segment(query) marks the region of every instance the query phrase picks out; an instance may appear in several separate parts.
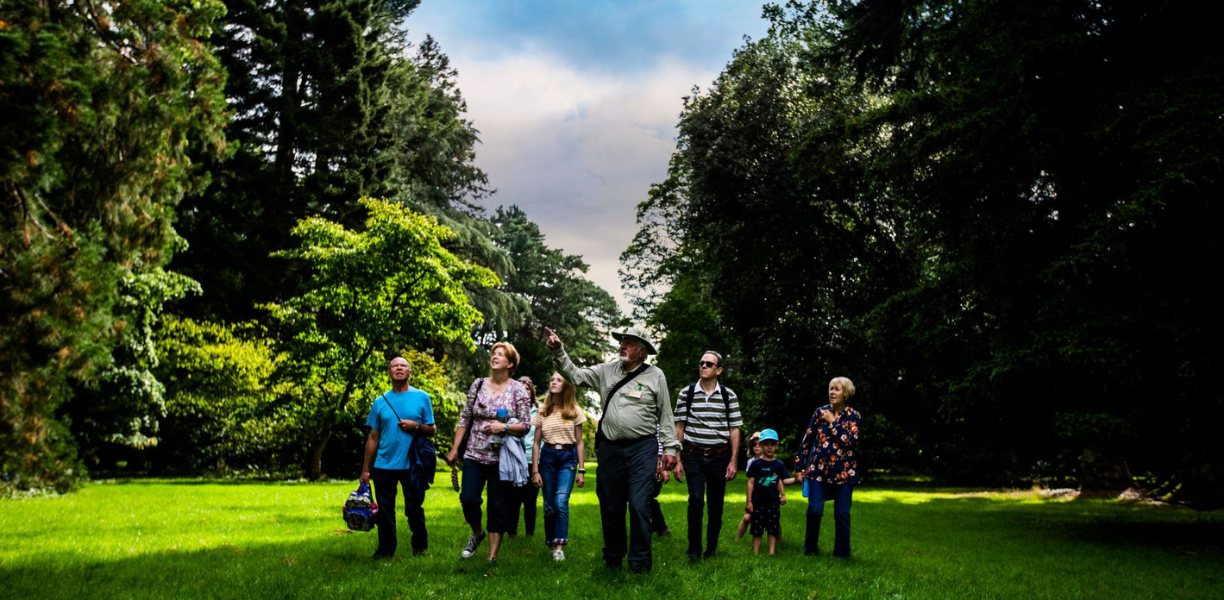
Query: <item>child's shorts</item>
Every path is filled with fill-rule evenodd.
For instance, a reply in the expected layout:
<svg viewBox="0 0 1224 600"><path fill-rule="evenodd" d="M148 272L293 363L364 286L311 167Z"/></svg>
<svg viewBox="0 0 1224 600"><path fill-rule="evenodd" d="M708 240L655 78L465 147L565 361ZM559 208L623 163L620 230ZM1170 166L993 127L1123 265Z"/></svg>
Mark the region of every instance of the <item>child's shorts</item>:
<svg viewBox="0 0 1224 600"><path fill-rule="evenodd" d="M754 512L751 513L750 526L750 530L752 537L760 537L764 534L776 536L780 534L780 508L779 503L765 506L754 505Z"/></svg>

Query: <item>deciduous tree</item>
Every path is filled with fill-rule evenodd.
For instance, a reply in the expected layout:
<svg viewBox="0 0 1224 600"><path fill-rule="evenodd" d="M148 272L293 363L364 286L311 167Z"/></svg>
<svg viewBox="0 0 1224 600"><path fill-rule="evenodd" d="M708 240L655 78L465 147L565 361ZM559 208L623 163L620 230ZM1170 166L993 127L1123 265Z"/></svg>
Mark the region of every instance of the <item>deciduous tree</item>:
<svg viewBox="0 0 1224 600"><path fill-rule="evenodd" d="M289 384L290 413L286 418L301 428L307 471L314 478L320 477L322 455L338 424L356 419L354 398L374 398L385 383L386 360L401 349L420 347L439 341L472 343L469 331L483 318L468 300L467 289L494 286L499 281L490 269L462 261L441 245L454 235L434 219L413 213L398 204L382 200L362 199L370 215L361 232L318 217L303 220L293 231L302 240L301 247L277 253L280 257L302 260L311 272L301 295L268 306L290 358L278 377Z"/></svg>

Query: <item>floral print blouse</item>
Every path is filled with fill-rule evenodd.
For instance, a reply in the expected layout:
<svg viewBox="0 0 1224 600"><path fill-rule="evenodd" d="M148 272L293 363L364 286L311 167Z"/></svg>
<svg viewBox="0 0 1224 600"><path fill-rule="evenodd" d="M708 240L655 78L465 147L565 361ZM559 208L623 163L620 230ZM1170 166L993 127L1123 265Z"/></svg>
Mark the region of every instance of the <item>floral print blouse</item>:
<svg viewBox="0 0 1224 600"><path fill-rule="evenodd" d="M519 381L511 380L508 386L497 397L490 397L487 378L474 379L467 396L468 400L460 416L458 426L467 428L469 432L468 447L463 456L487 465L499 462L499 450L492 445L491 438L500 437L489 433L485 430L488 423L497 420L497 409L502 408L506 409L507 418L517 418L519 423L530 423L532 408L534 404L525 387Z"/></svg>
<svg viewBox="0 0 1224 600"><path fill-rule="evenodd" d="M848 406L832 424L824 420L823 413L832 410L831 405L825 405L816 410L802 440L795 460L797 472L802 471L807 479L819 482L856 485L860 483L855 452L858 440L861 414Z"/></svg>

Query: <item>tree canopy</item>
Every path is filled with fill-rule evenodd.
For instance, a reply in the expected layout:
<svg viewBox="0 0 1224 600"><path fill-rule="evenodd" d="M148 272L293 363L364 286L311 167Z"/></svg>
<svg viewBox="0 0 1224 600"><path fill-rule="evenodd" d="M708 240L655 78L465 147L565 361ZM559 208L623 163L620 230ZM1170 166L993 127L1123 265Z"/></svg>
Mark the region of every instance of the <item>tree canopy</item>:
<svg viewBox="0 0 1224 600"><path fill-rule="evenodd" d="M455 235L431 218L412 213L396 203L364 198L361 203L371 212L363 231L353 231L320 217L303 220L293 231L302 241L301 247L279 253L280 257L300 259L307 264L310 275L301 295L267 306L287 342L288 361L278 377L291 386L286 391L292 398L293 415L286 418L301 427L309 453L308 473L315 478L320 477L322 454L335 430L358 399L373 400L385 384L385 363L405 349L420 347L432 341L463 341L472 346L470 332L482 317L467 298L466 287L490 287L499 282L491 270L462 261L442 247L442 241Z"/></svg>
<svg viewBox="0 0 1224 600"><path fill-rule="evenodd" d="M0 480L6 488L67 487L82 475L65 419L56 410L71 395L73 382L89 382L111 363L111 349L127 328L143 326L117 307L123 287L159 272L169 257L176 235L171 225L178 200L208 183L195 158L224 155L224 72L201 38L208 36L224 8L218 1L146 0L120 3L7 0L0 5L0 113L6 116L0 134L0 298Z"/></svg>
<svg viewBox="0 0 1224 600"><path fill-rule="evenodd" d="M1224 416L1224 390L1219 385L1212 283L1219 275L1219 195L1221 52L1190 32L1207 17L1183 3L1059 1L1036 7L1012 2L870 1L791 4L766 8L774 26L767 38L745 44L709 90L694 92L680 120L680 140L667 178L639 208L640 234L623 257L626 284L638 290L640 311L672 335L722 331L760 399L748 414L794 437L822 395L807 392L842 374L859 383L859 403L879 438L864 446L870 467L915 468L960 482L1013 483L1071 477L1093 485L1126 485L1132 471L1157 488L1210 505L1224 501L1218 464L1219 440L1202 426ZM1141 432L1158 422L1184 434L1153 447ZM692 305L693 289L706 290L712 315Z"/></svg>

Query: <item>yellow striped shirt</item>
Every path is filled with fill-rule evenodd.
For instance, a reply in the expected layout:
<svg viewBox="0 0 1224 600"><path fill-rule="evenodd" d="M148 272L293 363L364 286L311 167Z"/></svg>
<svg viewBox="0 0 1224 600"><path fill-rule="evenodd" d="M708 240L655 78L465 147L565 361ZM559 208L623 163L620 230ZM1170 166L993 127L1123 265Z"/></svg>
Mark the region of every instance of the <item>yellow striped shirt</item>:
<svg viewBox="0 0 1224 600"><path fill-rule="evenodd" d="M541 413L537 413L532 420L532 425L537 428L537 434L542 436L543 444L577 444L577 439L574 427L587 421L584 411L580 410L577 419L564 419L561 410L555 410L546 419Z"/></svg>

